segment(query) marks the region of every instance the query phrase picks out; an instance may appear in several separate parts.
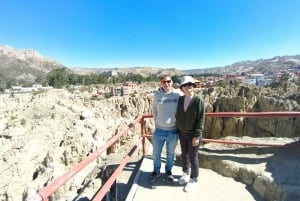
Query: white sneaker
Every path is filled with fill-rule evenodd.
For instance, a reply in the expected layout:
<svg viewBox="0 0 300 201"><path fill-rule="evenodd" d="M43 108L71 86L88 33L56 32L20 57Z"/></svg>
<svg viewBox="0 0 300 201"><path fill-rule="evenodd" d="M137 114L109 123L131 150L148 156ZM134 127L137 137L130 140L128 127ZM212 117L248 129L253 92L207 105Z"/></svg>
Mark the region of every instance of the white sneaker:
<svg viewBox="0 0 300 201"><path fill-rule="evenodd" d="M195 187L196 183L196 181L192 179L190 179L188 183L185 185L184 190L185 192L189 192Z"/></svg>
<svg viewBox="0 0 300 201"><path fill-rule="evenodd" d="M183 185L189 182L190 176L188 174L184 173L183 174L179 179L178 181L180 185Z"/></svg>

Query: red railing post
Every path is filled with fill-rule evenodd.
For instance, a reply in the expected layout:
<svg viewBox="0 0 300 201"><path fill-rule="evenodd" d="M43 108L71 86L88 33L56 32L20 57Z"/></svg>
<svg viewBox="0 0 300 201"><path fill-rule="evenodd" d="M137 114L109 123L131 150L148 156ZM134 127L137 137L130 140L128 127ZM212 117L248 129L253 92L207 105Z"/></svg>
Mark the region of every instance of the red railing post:
<svg viewBox="0 0 300 201"><path fill-rule="evenodd" d="M112 185L123 169L131 157L133 153L134 153L138 146L141 142L141 140L138 140L128 154L121 162L117 168L109 178L103 185L97 193L92 199L92 201L101 201L109 190Z"/></svg>
<svg viewBox="0 0 300 201"><path fill-rule="evenodd" d="M141 134L143 139L142 140L143 151L143 155L146 155L148 151L148 148L146 142L146 136L147 138L146 129L146 123L145 119L147 118L151 118L154 116L151 114L144 114L143 116L142 114L141 121Z"/></svg>
<svg viewBox="0 0 300 201"><path fill-rule="evenodd" d="M51 183L47 186L39 191L34 197L29 199L31 201L39 200L41 198L42 201L48 201L48 197L53 194L53 193L70 179L73 177L84 168L94 160L97 158L112 145L122 136L128 133L128 132L136 123L140 122L141 116L138 116L133 122L128 125L128 127L109 139L104 146L101 147L91 154L85 159L79 163L71 170L70 170L61 176L57 178Z"/></svg>
<svg viewBox="0 0 300 201"><path fill-rule="evenodd" d="M151 114L144 114L144 115L137 117L133 122L129 124L127 128L120 132L116 135L109 139L104 146L98 149L84 160L77 164L74 168L58 178L46 187L40 190L40 192L33 197L30 201L48 201L48 197L54 193L58 188L64 184L71 178L89 164L95 159L104 151L109 147L115 143L119 138L125 134L137 123L141 123L141 136L142 138L139 142L142 142L143 151L143 155L147 154L146 133L146 118L151 118L154 116ZM289 112L226 112L206 113L206 117L300 117L300 112L295 112L291 111ZM203 142L211 142L229 144L236 144L252 146L264 146L287 147L293 147L300 148L300 143L292 144L270 144L241 142L237 142L221 140L211 139L203 139ZM107 184L105 183L102 190L100 194L104 193L110 188L112 183L120 173L127 162L136 148L137 147L137 143L129 154L128 154L114 173ZM99 195L95 197L96 200L101 199L103 195Z"/></svg>
<svg viewBox="0 0 300 201"><path fill-rule="evenodd" d="M146 155L147 151L146 136L145 129L145 125L146 123L144 119L144 116L142 116L141 123L141 129L142 143L143 155Z"/></svg>

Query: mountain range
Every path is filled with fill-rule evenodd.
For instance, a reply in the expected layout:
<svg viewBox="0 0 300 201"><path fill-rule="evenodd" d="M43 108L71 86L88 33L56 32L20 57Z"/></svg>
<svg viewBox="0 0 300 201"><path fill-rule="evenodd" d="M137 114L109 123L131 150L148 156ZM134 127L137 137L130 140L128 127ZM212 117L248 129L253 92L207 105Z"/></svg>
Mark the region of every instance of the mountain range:
<svg viewBox="0 0 300 201"><path fill-rule="evenodd" d="M179 70L175 68L169 68L169 69L153 67L142 67L120 68L72 68L65 66L58 61L43 56L39 53L30 49L17 49L7 45L2 45L0 48L0 82L6 79L6 81L11 79L16 81L21 80L32 83L43 81L47 74L49 72L54 69L67 67L71 71L77 74L81 74L100 73L110 71L115 71L121 74L128 73L140 74L144 76L151 74L169 73L173 75L192 74L196 73L201 74L209 73L210 74L219 74L238 73L249 72L256 73L258 72L267 75L274 71L283 70L294 68L300 69L300 55L284 56L278 56L268 59L262 59L251 61L240 61L227 66L210 68L199 69Z"/></svg>

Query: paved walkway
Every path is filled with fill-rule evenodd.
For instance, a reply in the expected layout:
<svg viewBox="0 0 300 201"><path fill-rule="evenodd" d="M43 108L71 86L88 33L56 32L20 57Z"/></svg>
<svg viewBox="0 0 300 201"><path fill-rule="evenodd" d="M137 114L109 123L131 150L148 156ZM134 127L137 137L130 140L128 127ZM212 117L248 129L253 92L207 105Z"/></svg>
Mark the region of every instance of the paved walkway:
<svg viewBox="0 0 300 201"><path fill-rule="evenodd" d="M160 201L164 200L183 201L200 201L198 200L207 201L252 201L257 200L247 189L245 184L238 182L231 178L222 176L213 171L208 169L204 169L200 168L199 175L199 180L193 191L187 193L183 191L183 186L178 184L178 179L181 175L181 168L179 165L175 164L172 171L176 179L174 184L167 184L164 180L163 174L154 184L148 182L147 180L152 171L153 164L152 163L152 158L150 154L147 154L144 158L135 179L131 189L127 196L126 201ZM164 167L164 162L162 165L162 170Z"/></svg>

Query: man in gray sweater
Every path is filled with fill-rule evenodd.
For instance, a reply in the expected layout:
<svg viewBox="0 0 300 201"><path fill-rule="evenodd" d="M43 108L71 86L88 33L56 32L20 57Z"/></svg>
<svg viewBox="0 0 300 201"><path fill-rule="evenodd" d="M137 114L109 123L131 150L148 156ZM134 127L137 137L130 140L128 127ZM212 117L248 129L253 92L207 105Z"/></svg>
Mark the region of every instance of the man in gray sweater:
<svg viewBox="0 0 300 201"><path fill-rule="evenodd" d="M161 87L154 93L153 106L153 116L155 124L155 130L153 134L152 140L153 148L153 164L154 168L149 178L149 182L155 182L160 175L161 163L161 158L162 148L166 142L166 153L165 176L165 180L169 183L173 183L174 179L171 171L173 166L175 154L175 150L178 140L178 131L176 127L176 123L175 116L177 105L180 94L180 92L173 89L172 85L173 83L171 77L168 75L162 75L160 81Z"/></svg>

